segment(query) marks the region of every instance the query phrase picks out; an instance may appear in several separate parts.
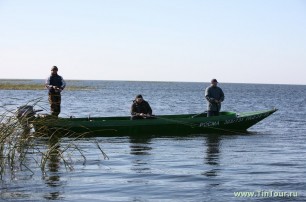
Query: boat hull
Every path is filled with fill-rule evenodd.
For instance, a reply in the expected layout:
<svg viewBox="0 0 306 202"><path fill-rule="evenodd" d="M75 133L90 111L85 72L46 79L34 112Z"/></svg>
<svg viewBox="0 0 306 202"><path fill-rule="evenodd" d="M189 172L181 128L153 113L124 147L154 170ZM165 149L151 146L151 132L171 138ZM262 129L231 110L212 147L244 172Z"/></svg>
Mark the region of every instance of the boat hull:
<svg viewBox="0 0 306 202"><path fill-rule="evenodd" d="M48 132L60 134L66 136L74 135L77 134L86 136L120 136L143 135L186 135L190 134L217 133L235 133L244 132L249 128L260 121L277 111L275 108L271 110L268 110L256 112L243 113L239 115L232 112L221 112L220 116L208 117L205 113L201 114L170 115L158 116L152 119L130 120L130 117L108 117L86 118L58 118L56 119L49 116L47 117L36 117L32 122L36 132L44 134Z"/></svg>

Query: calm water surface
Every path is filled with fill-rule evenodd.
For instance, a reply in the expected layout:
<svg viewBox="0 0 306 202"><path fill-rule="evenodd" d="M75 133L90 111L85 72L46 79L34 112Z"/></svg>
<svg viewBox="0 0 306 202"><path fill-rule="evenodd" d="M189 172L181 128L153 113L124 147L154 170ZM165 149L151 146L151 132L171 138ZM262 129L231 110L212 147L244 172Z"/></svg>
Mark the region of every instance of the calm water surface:
<svg viewBox="0 0 306 202"><path fill-rule="evenodd" d="M306 158L306 122L305 118L306 106L306 86L288 85L220 84L226 96L222 110L241 112L267 109L275 107L279 109L275 114L249 129L249 134L224 135L220 134L203 134L195 136L181 137L155 137L149 138L111 137L100 137L96 139L109 158L105 160L100 152L93 144L93 139L82 139L74 141L83 151L87 158L85 164L82 158L78 156L70 158L74 161L74 171L67 171L63 163L54 158L49 162L47 176L42 176L39 169L34 170L34 176L26 172L19 172L11 179L3 179L0 184L0 201L45 201L49 200L68 201L306 201ZM204 111L206 107L203 92L208 83L148 82L99 81L71 81L67 84L96 87L95 89L84 91L64 91L62 95L62 117L74 116L78 117L91 116L115 116L128 115L131 103L135 95L141 93L148 100L156 115L186 113L198 113ZM0 105L8 109L13 109L36 98L40 98L38 106L49 110L46 91L42 89L35 91L20 91L0 90ZM298 193L298 197L278 197L262 196L245 198L241 197L235 197L234 192L291 192ZM62 147L70 143L72 139L64 138L59 140ZM39 144L44 145L44 139Z"/></svg>

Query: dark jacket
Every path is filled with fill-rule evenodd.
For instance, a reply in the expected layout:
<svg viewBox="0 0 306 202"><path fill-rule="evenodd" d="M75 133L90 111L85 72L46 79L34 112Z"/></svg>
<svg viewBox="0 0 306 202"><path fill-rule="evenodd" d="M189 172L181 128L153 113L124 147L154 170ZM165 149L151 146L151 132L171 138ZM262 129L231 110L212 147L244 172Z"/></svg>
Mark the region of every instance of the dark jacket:
<svg viewBox="0 0 306 202"><path fill-rule="evenodd" d="M141 113L148 114L152 115L152 110L148 102L144 100L140 103L138 103L134 100L132 105L131 108L131 115L136 115L136 113Z"/></svg>
<svg viewBox="0 0 306 202"><path fill-rule="evenodd" d="M57 75L52 75L47 78L46 83L46 88L50 89L49 90L49 93L53 93L57 92L58 93L65 88L66 84L63 78L60 76L56 74ZM52 87L55 86L59 88L60 88L60 90L56 90Z"/></svg>
<svg viewBox="0 0 306 202"><path fill-rule="evenodd" d="M220 101L224 101L224 94L221 88L217 86L210 86L206 88L205 93L205 97L208 103L207 108L208 111L220 111L221 107L221 103L217 103L215 102L216 100Z"/></svg>

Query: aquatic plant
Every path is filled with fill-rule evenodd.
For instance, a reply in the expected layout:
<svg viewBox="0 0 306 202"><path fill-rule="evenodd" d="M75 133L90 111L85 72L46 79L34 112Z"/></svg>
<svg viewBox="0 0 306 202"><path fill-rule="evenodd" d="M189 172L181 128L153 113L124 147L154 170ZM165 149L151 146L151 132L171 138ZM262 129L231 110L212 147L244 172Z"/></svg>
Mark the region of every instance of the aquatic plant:
<svg viewBox="0 0 306 202"><path fill-rule="evenodd" d="M65 134L61 131L52 131L36 132L31 128L30 121L34 116L21 116L14 110L9 110L2 106L0 106L2 113L0 116L0 180L13 179L19 171L31 176L34 174L33 170L40 168L43 177L48 176L48 171L52 171L53 168L57 167L61 164L65 166L66 170L69 171L74 169L74 158L82 159L84 166L86 163L86 155L82 149L78 145L78 140L87 134L74 134L69 131ZM98 142L94 139L85 139L96 147L101 153L104 159L108 158L101 148ZM29 104L38 105L40 100L36 100ZM67 137L64 144L61 139L63 135Z"/></svg>

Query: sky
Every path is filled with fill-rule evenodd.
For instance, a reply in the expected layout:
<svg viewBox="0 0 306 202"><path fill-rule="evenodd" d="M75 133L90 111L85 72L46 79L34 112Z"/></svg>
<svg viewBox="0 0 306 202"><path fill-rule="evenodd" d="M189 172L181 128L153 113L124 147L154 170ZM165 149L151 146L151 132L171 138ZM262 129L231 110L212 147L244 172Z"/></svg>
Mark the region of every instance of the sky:
<svg viewBox="0 0 306 202"><path fill-rule="evenodd" d="M119 80L208 82L213 78L217 78L220 83L255 83L278 84L306 84L306 0L300 0L187 0L54 0L50 1L36 0L0 0L0 79L43 79L47 78L53 65L59 68L59 73L66 80L70 79L83 80Z"/></svg>

